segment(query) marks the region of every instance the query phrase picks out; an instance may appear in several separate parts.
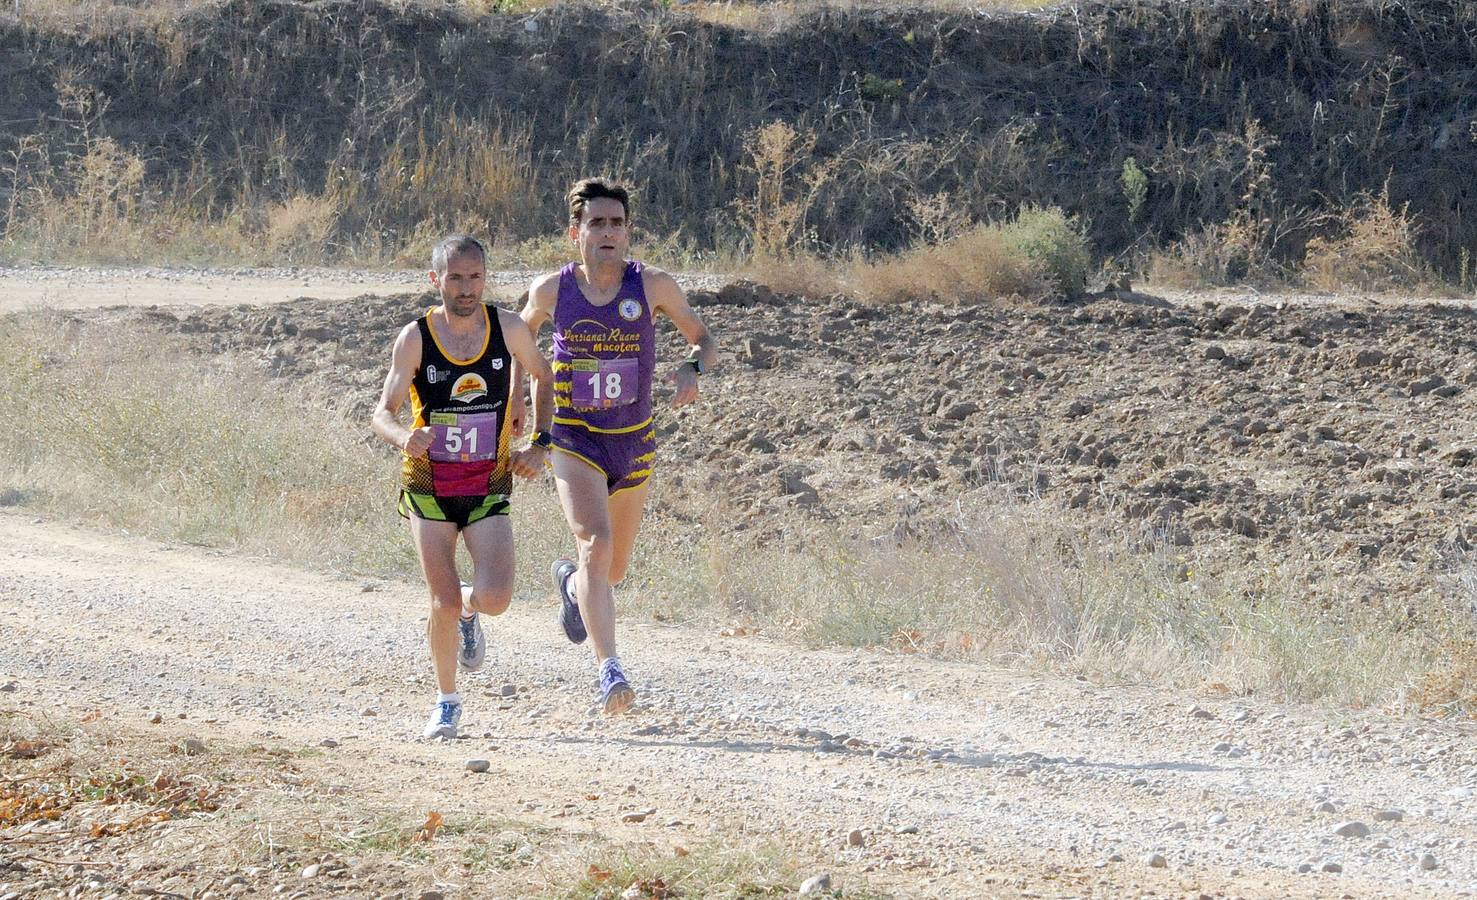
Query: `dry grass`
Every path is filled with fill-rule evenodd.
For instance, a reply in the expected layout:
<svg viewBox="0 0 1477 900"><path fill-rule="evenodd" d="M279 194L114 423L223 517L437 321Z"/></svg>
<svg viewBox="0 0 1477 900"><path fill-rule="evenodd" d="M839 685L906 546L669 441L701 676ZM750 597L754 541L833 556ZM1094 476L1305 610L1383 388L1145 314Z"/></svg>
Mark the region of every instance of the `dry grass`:
<svg viewBox="0 0 1477 900"><path fill-rule="evenodd" d="M1306 255L1318 279L1363 284L1410 272L1426 256L1454 277L1471 232L1453 198L1465 182L1422 179L1401 154L1418 133L1459 151L1465 92L1444 68L1451 89L1411 107L1403 40L1438 59L1462 58L1450 13L1410 13L1342 0L1328 16L1373 17L1391 26L1390 46L1357 68L1322 57L1324 20L1295 4L1221 4L1209 15L1186 3L1063 8L1029 16L981 15L978 5L935 0L904 11L876 2L578 4L521 0L389 0L334 9L313 4L212 6L192 0L155 4L21 0L0 15L28 88L0 145L0 258L19 260L384 263L420 258L435 235L468 228L512 252L560 228L559 194L574 177L602 172L638 186L638 220L689 257L887 257L957 238L974 223L1004 221L1018 209L1064 203L1101 251L1117 255L1178 242L1153 265L1158 281L1202 283L1281 278ZM1289 96L1256 58L1301 58L1315 79ZM1387 179L1390 216L1326 219ZM1377 249L1402 223L1426 223L1411 251ZM556 65L593 39L603 51L569 74ZM1271 41L1270 52L1217 59L1222 50ZM1055 111L1050 129L1023 112L1024 100ZM1037 8L1035 0L1005 0L984 9ZM1342 240L1367 257L1353 273ZM1134 57L1132 81L1112 59ZM1119 97L1106 111L1087 97ZM544 89L568 75L568 90Z"/></svg>
<svg viewBox="0 0 1477 900"><path fill-rule="evenodd" d="M1419 228L1405 205L1397 208L1390 203L1387 186L1380 194L1366 194L1334 215L1334 234L1328 237L1314 237L1309 241L1302 269L1303 279L1321 290L1334 291L1352 289L1371 292L1383 292L1421 287L1434 279L1418 248Z"/></svg>
<svg viewBox="0 0 1477 900"><path fill-rule="evenodd" d="M147 522L147 532L165 538L234 547L246 552L354 569L404 571L415 564L390 508L394 474L384 455L366 444L366 423L351 421L268 377L246 361L183 356L159 366L162 336L68 326L61 317L0 321L0 342L10 349L0 366L0 420L7 426L0 442L3 487L36 507L133 529Z"/></svg>
<svg viewBox="0 0 1477 900"><path fill-rule="evenodd" d="M1084 288L1090 256L1086 240L1078 226L1060 210L1026 208L1014 219L1002 224L981 224L935 243L925 243L901 254L869 259L858 256L829 261L806 254L763 254L750 261L745 270L747 276L780 292L813 297L839 293L877 304L916 302L971 303L1003 298L1039 299L1076 294Z"/></svg>
<svg viewBox="0 0 1477 900"><path fill-rule="evenodd" d="M731 536L711 533L703 546L655 551L641 569L661 571L660 590L640 599L652 614L669 617L716 614L730 622L785 633L817 645L888 646L907 652L986 660L1012 666L1085 673L1114 680L1164 683L1359 707L1401 702L1412 686L1443 664L1443 645L1455 627L1418 632L1400 627L1398 618L1373 611L1338 621L1300 602L1308 587L1296 567L1283 564L1210 576L1217 562L1162 546L1152 534L1130 535L1106 525L1090 525L1034 499L1022 500L1004 490L970 495L948 534L845 545L816 534L804 549L750 546ZM662 599L668 589L673 597L706 599L700 612Z"/></svg>

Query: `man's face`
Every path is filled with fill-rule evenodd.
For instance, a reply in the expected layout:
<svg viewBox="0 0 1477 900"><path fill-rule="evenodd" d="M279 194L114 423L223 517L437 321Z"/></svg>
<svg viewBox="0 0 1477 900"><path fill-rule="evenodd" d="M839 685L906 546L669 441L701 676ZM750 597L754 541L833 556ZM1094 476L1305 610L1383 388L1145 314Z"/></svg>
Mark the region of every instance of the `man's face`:
<svg viewBox="0 0 1477 900"><path fill-rule="evenodd" d="M451 316L472 316L481 303L485 281L485 263L481 254L473 249L449 258L445 273L431 272L431 280L439 292L442 304Z"/></svg>
<svg viewBox="0 0 1477 900"><path fill-rule="evenodd" d="M585 264L620 262L625 260L629 246L629 225L624 208L620 201L611 198L601 197L589 201L586 205L579 225L570 229L570 236L576 243Z"/></svg>

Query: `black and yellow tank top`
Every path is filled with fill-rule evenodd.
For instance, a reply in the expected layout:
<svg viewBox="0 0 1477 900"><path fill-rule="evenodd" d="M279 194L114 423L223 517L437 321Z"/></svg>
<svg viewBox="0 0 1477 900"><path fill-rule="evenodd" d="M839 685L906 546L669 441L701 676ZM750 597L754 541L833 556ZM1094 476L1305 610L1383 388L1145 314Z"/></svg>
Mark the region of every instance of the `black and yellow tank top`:
<svg viewBox="0 0 1477 900"><path fill-rule="evenodd" d="M495 307L483 304L487 336L479 353L464 361L449 356L433 330L430 311L417 322L422 340L421 364L416 371L410 391L413 430L429 426L436 432L427 457L419 458L403 455L402 484L407 491L445 497L510 495L512 487L509 452L509 425L506 415L510 389L511 362Z"/></svg>

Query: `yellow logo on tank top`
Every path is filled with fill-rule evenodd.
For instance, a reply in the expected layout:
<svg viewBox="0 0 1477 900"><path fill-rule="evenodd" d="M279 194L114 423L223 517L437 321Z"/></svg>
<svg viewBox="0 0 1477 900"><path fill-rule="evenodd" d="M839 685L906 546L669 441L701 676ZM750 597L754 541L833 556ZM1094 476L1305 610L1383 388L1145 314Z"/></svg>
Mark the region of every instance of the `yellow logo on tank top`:
<svg viewBox="0 0 1477 900"><path fill-rule="evenodd" d="M475 373L466 373L457 380L451 390L451 399L464 403L468 403L485 397L488 393L488 387L486 381L479 375Z"/></svg>

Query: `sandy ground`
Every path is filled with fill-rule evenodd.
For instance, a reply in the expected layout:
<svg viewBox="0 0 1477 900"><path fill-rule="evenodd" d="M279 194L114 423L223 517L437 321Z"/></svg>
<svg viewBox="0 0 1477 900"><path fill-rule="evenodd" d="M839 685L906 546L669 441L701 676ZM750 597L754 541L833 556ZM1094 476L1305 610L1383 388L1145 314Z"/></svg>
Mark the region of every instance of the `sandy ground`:
<svg viewBox="0 0 1477 900"><path fill-rule="evenodd" d="M1458 896L1477 892L1477 820L1472 795L1477 766L1473 729L1364 713L1273 707L1251 699L1104 685L882 653L807 650L755 638L626 621L623 654L642 695L632 714L615 720L591 715L593 661L559 635L550 598L522 597L492 627L494 649L486 671L462 679L467 708L462 741L427 743L416 738L432 697L422 641L423 589L413 584L347 582L212 552L77 528L27 515L0 513L0 684L0 710L30 714L101 708L125 731L147 732L150 713L163 711L158 740L196 736L213 748L264 740L296 749L337 741L318 766L342 784L339 803L369 807L407 801L457 814L531 817L549 828L596 831L619 843L678 843L717 833L731 840L779 835L830 863L837 885L911 896ZM0 872L0 883L68 888L68 872L32 863L21 873ZM303 885L296 871L254 870L250 891ZM472 755L489 758L491 769L471 791L462 764ZM1336 834L1349 820L1369 826L1363 837ZM108 865L107 843L92 842L89 858ZM655 808L643 823L622 823L624 812ZM477 895L470 878L453 890Z"/></svg>

